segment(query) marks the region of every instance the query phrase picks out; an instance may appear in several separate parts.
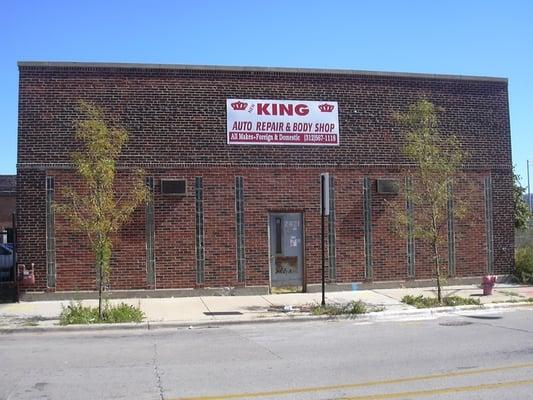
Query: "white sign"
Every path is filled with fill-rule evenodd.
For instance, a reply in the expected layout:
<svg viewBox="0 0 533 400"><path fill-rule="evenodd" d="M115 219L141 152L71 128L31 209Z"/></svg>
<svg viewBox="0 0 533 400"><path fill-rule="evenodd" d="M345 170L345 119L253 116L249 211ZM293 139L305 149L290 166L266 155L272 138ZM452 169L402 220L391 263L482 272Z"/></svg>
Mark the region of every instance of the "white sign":
<svg viewBox="0 0 533 400"><path fill-rule="evenodd" d="M259 144L282 145L339 145L338 102L324 101L272 100L227 99L227 144Z"/></svg>

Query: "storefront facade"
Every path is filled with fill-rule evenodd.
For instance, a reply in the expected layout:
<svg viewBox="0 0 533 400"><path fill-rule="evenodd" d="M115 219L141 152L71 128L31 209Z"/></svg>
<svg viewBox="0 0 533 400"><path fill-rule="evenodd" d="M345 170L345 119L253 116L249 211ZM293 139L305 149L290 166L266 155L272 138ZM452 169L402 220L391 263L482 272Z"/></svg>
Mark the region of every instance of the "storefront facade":
<svg viewBox="0 0 533 400"><path fill-rule="evenodd" d="M152 65L20 62L18 175L17 179L18 261L35 267L35 285L24 289L29 292L89 291L95 288L94 262L83 235L74 232L52 209L62 187L79 183L70 163L71 154L78 146L74 138L79 99L101 106L109 118L126 129L130 137L119 160L117 186L126 185L133 170L144 168L154 201L140 208L116 236L110 290L190 290L195 293L225 286L244 293L264 292L275 286L290 286L312 291L321 280L320 173L331 174L331 214L326 221L327 282L339 287L386 282L414 283L432 278L432 260L427 244L410 241L392 230L393 204L405 205L404 184L409 177L408 162L402 154L403 134L393 115L424 97L441 109L440 130L457 136L469 157L463 173L469 183L469 205L474 211L468 221L451 221L445 259L451 278L477 277L487 273L510 274L513 256L512 175L507 80L496 78L322 70ZM391 180L401 187L397 194L377 189Z"/></svg>

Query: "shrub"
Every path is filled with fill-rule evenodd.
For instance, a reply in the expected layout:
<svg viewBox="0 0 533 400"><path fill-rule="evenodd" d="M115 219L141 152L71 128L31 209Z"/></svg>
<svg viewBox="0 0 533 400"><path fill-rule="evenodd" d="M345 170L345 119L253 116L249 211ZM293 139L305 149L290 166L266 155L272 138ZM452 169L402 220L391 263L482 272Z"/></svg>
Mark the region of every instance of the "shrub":
<svg viewBox="0 0 533 400"><path fill-rule="evenodd" d="M77 303L71 302L67 307L63 307L61 313L59 317L60 325L83 324L98 323L98 311L96 308L92 307L83 306L81 301L75 302Z"/></svg>
<svg viewBox="0 0 533 400"><path fill-rule="evenodd" d="M329 304L325 306L317 305L311 309L314 315L328 315L359 314L363 314L368 311L366 306L363 302L358 300L359 301L352 301L346 304Z"/></svg>
<svg viewBox="0 0 533 400"><path fill-rule="evenodd" d="M367 312L367 309L365 305L362 301L352 301L345 306L345 310L347 314L363 314Z"/></svg>
<svg viewBox="0 0 533 400"><path fill-rule="evenodd" d="M414 306L417 308L423 308L436 307L439 305L438 300L437 298L429 297L424 297L423 295L415 296L409 295L407 295L403 297L401 301L406 304Z"/></svg>
<svg viewBox="0 0 533 400"><path fill-rule="evenodd" d="M515 252L515 274L520 281L524 283L533 283L533 245L518 247Z"/></svg>
<svg viewBox="0 0 533 400"><path fill-rule="evenodd" d="M479 305L481 304L479 299L471 298L465 298L457 296L449 296L443 297L442 303L439 303L437 298L431 297L426 297L422 295L417 296L407 295L402 298L401 301L406 304L414 306L417 308L427 308L445 306L472 305Z"/></svg>
<svg viewBox="0 0 533 400"><path fill-rule="evenodd" d="M145 316L143 312L137 307L122 303L115 305L111 305L106 301L103 308L102 318L100 320L98 313L98 307L83 306L80 300L77 302L71 302L68 306L63 308L59 317L60 325L81 324L104 323L114 323L137 322L141 322Z"/></svg>
<svg viewBox="0 0 533 400"><path fill-rule="evenodd" d="M111 306L106 305L103 312L103 322L112 323L139 322L142 322L145 316L143 312L137 307L123 303L117 305Z"/></svg>
<svg viewBox="0 0 533 400"><path fill-rule="evenodd" d="M443 304L446 306L470 305L481 305L481 303L479 299L475 298L467 298L456 296L448 296L443 298Z"/></svg>

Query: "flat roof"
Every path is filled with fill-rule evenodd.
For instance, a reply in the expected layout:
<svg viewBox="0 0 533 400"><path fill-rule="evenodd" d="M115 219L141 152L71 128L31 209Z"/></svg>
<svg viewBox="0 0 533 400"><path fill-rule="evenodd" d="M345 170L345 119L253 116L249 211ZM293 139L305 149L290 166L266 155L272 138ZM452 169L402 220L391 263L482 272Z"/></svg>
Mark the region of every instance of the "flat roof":
<svg viewBox="0 0 533 400"><path fill-rule="evenodd" d="M30 68L34 67L41 68L75 69L79 68L88 69L116 69L133 70L137 69L152 70L172 70L197 71L251 72L276 73L311 74L346 75L411 78L426 79L469 80L479 81L508 82L508 78L498 77L476 76L444 74L435 74L379 71L349 70L341 69L305 68L274 67L240 66L200 65L170 64L123 63L87 62L61 62L39 61L19 61L17 64L19 68Z"/></svg>

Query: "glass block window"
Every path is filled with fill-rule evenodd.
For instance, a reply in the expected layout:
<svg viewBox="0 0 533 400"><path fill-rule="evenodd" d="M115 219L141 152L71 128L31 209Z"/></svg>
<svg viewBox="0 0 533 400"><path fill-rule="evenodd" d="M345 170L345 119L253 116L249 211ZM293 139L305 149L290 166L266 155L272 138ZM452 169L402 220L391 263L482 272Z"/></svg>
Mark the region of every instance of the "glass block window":
<svg viewBox="0 0 533 400"><path fill-rule="evenodd" d="M149 191L149 200L146 206L146 223L145 227L146 255L146 271L147 283L150 285L155 285L155 228L154 205L154 194L155 184L154 177L146 177L146 185Z"/></svg>
<svg viewBox="0 0 533 400"><path fill-rule="evenodd" d="M408 220L407 227L407 274L409 278L414 278L416 273L415 268L415 250L414 227L414 208L412 198L412 178L407 176L406 181L406 208Z"/></svg>
<svg viewBox="0 0 533 400"><path fill-rule="evenodd" d="M329 277L331 281L336 281L336 242L335 219L335 184L333 176L330 176L329 195L329 208L330 210L328 218L328 255L329 273Z"/></svg>
<svg viewBox="0 0 533 400"><path fill-rule="evenodd" d="M364 239L365 261L365 279L372 279L373 273L372 246L372 225L371 216L372 212L371 201L371 182L369 178L365 176L363 184L363 192L364 196L363 200L364 216Z"/></svg>
<svg viewBox="0 0 533 400"><path fill-rule="evenodd" d="M203 195L203 177L195 177L195 208L196 240L196 279L198 284L203 284L205 279L205 273L204 271L205 265L204 230L204 218Z"/></svg>
<svg viewBox="0 0 533 400"><path fill-rule="evenodd" d="M493 273L494 267L493 237L493 213L492 190L492 181L490 176L486 177L484 182L485 202L485 213L486 227L487 249L487 271L489 274Z"/></svg>
<svg viewBox="0 0 533 400"><path fill-rule="evenodd" d="M46 265L47 287L56 287L56 250L55 227L55 220L53 204L55 187L54 177L46 177L46 251Z"/></svg>
<svg viewBox="0 0 533 400"><path fill-rule="evenodd" d="M454 205L453 190L453 186L450 182L448 185L448 202L447 206L448 236L448 274L451 276L455 276L456 272L456 253L455 230L455 218Z"/></svg>
<svg viewBox="0 0 533 400"><path fill-rule="evenodd" d="M237 277L239 282L245 282L245 243L244 220L244 184L243 177L239 176L235 178L235 199L236 221L236 230L237 252Z"/></svg>

